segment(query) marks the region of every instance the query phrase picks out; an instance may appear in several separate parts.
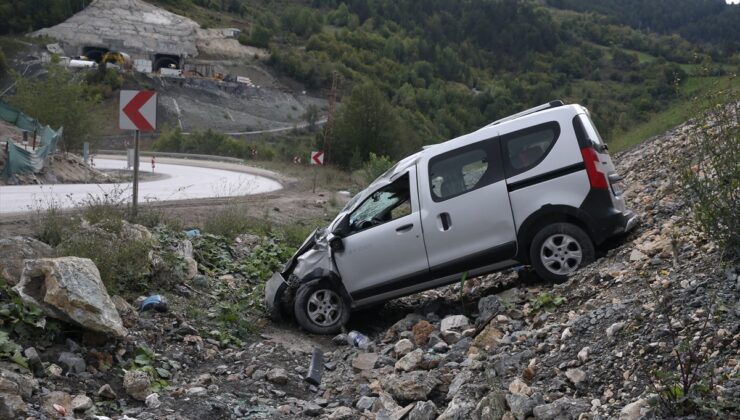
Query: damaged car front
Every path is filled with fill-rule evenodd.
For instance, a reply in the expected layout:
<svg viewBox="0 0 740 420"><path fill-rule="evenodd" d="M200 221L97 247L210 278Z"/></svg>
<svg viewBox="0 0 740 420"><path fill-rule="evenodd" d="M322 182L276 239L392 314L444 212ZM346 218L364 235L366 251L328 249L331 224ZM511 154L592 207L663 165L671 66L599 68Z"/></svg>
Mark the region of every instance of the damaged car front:
<svg viewBox="0 0 740 420"><path fill-rule="evenodd" d="M353 211L375 191L389 184L399 165L412 164L417 156L413 155L388 170L365 189L356 194L344 207L328 227L315 230L304 242L287 262L281 271L274 273L265 286L265 302L269 315L274 319L295 319L297 301L305 297L311 310L312 322L320 324L312 331L332 331L341 325L339 321L348 319L348 312L353 303L342 282L342 278L334 259L334 252L344 251L344 239L352 230L350 218ZM301 289L307 293L310 288L309 296L301 296Z"/></svg>
<svg viewBox="0 0 740 420"><path fill-rule="evenodd" d="M342 220L346 220L345 216L360 194L359 194L349 202L329 227L316 229L304 242L287 262L281 271L274 273L266 285L265 292L266 305L269 315L274 319L288 319L292 312L292 303L295 292L300 284L313 279L326 278L340 278L333 262L331 244L333 239L340 239L331 233ZM334 244L341 244L341 239Z"/></svg>

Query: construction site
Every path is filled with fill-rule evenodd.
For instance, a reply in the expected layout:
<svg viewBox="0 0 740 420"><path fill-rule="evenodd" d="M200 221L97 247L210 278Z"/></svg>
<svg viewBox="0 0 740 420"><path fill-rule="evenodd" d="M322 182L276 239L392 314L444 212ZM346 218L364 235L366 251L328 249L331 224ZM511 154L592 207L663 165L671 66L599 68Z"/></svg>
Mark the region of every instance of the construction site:
<svg viewBox="0 0 740 420"><path fill-rule="evenodd" d="M270 57L267 50L244 45L237 40L241 30L233 28L203 28L196 22L139 0L95 0L85 8L62 23L28 34L41 42L37 44L28 43L26 50L13 60L14 67L24 77L30 79L44 78L48 65L64 67L74 73L96 72L102 65L123 75L124 88L157 90L158 96L157 110L158 116L157 132L147 134L145 141L150 143L162 128L177 128L186 133L211 130L235 137L251 138L291 131L307 126L304 116L310 105L326 111L329 106L327 100L308 92L290 80L282 80L264 63ZM19 110L7 108L0 131L3 153L0 163L6 178L21 173L32 174L13 178L12 183L83 182L103 180L102 174L91 169L72 177L49 175L38 176L56 149L56 143L40 139L41 123L35 121L33 116L19 117ZM130 143L131 133L119 129L115 116L118 106L117 94L97 106L95 119L99 129L94 140L99 148L123 150ZM11 168L6 162L12 153L16 162L22 154L24 163ZM14 85L0 90L0 101L5 93L11 93ZM87 167L81 158L71 166ZM62 132L62 126L48 130Z"/></svg>
<svg viewBox="0 0 740 420"><path fill-rule="evenodd" d="M142 86L157 90L160 96L159 107L162 124L181 128L185 132L210 129L234 134L275 130L289 130L300 124L308 106L326 107L326 101L294 86L289 86L274 75L264 62L270 56L266 50L244 45L237 40L241 30L233 28L202 28L194 21L138 0L95 0L83 10L60 24L33 32L31 36L51 40L40 54L40 61L47 64L53 62L71 69L92 69L102 64L128 74ZM103 134L109 136L117 134L113 126Z"/></svg>

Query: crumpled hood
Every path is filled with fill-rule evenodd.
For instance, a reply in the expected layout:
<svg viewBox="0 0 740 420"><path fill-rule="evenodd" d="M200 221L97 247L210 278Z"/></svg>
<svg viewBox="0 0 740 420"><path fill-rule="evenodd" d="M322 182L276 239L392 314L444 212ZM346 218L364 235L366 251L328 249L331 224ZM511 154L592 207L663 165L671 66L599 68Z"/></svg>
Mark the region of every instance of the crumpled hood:
<svg viewBox="0 0 740 420"><path fill-rule="evenodd" d="M290 282L303 280L310 275L317 275L335 271L334 269L329 240L331 235L326 227L315 230L304 242L301 246L286 264L282 274L286 280ZM317 270L321 271L320 274Z"/></svg>

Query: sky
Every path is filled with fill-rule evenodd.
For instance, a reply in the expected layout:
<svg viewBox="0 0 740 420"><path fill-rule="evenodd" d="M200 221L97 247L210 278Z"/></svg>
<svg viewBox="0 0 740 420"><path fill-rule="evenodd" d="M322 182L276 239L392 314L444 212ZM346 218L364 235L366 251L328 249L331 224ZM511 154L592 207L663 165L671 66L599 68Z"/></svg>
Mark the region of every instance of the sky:
<svg viewBox="0 0 740 420"><path fill-rule="evenodd" d="M728 4L740 4L740 0L726 0Z"/></svg>

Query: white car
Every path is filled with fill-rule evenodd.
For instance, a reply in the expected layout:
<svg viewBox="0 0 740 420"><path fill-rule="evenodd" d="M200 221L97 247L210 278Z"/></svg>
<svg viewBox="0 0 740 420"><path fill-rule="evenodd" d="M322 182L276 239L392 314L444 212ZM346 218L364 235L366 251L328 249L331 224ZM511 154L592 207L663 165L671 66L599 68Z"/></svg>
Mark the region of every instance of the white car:
<svg viewBox="0 0 740 420"><path fill-rule="evenodd" d="M429 147L399 162L351 200L328 227L314 232L279 273L275 273L266 286L266 303L273 316L293 316L304 329L319 334L336 333L349 320L350 310L458 281L464 273L475 276L502 270L519 264L530 264L542 279L559 282L594 259L594 246L635 226L638 217L625 208L620 181L606 147L584 107L555 101L500 120L469 134Z"/></svg>

